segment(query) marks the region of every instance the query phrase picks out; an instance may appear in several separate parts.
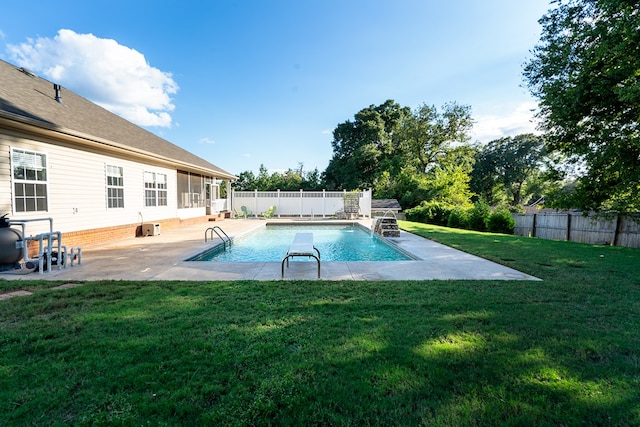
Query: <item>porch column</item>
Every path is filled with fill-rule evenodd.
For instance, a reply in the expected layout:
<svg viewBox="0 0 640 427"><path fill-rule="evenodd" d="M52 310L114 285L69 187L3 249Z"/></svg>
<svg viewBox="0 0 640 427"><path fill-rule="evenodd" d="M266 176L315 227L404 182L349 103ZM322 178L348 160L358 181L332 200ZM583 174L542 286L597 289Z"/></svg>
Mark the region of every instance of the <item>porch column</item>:
<svg viewBox="0 0 640 427"><path fill-rule="evenodd" d="M226 185L225 184L226 192L226 210L230 212L232 212L232 198L233 200L232 193L231 183L230 179L225 181Z"/></svg>

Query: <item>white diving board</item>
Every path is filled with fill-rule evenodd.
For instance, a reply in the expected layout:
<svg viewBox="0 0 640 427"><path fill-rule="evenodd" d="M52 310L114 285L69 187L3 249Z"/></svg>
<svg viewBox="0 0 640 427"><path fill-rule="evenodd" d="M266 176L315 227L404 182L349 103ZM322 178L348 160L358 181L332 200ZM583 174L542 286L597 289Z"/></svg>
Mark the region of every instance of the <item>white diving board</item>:
<svg viewBox="0 0 640 427"><path fill-rule="evenodd" d="M313 244L313 233L307 232L295 233L294 239L285 256L282 261L281 268L281 278L284 278L284 272L285 260L288 268L289 266L289 259L293 257L300 257L304 256L309 257L313 257L317 262L317 277L320 278L320 252Z"/></svg>

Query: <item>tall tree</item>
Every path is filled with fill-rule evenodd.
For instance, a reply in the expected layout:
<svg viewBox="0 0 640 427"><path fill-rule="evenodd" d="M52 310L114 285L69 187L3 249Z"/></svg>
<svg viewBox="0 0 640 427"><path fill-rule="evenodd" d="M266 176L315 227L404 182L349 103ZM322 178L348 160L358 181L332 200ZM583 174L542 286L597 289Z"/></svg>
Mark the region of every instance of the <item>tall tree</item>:
<svg viewBox="0 0 640 427"><path fill-rule="evenodd" d="M586 165L584 174L580 176L572 198L567 199L575 206L588 210L614 209L623 211L640 210L640 30L640 3L633 0L555 0L556 7L540 19L543 29L540 42L533 51L533 58L525 65L524 76L533 95L539 99L539 116L551 149L559 150L575 162Z"/></svg>
<svg viewBox="0 0 640 427"><path fill-rule="evenodd" d="M232 183L233 188L238 191L249 191L253 190L257 188L256 183L256 177L252 171L242 171L238 176L238 180Z"/></svg>
<svg viewBox="0 0 640 427"><path fill-rule="evenodd" d="M395 155L394 134L400 125L402 117L410 112L406 107L402 107L390 99L383 104L376 106L372 105L362 110L355 115L353 121L349 120L338 125L333 133L333 156L325 172L325 180L330 189L348 189L365 188L374 186L379 175L383 172L385 163Z"/></svg>
<svg viewBox="0 0 640 427"><path fill-rule="evenodd" d="M419 172L426 172L435 165L449 153L456 144L465 143L470 139L469 132L473 125L469 106L453 103L444 104L440 112L435 106L422 105L410 115L405 116L402 125L400 137L404 148L404 153L410 161L414 161Z"/></svg>
<svg viewBox="0 0 640 427"><path fill-rule="evenodd" d="M526 203L533 192L539 190L540 176L550 168L546 165L547 155L543 137L530 134L522 134L514 137L501 138L490 142L485 146L478 148L472 176L471 189L481 196L490 204L498 204L504 199L514 208Z"/></svg>

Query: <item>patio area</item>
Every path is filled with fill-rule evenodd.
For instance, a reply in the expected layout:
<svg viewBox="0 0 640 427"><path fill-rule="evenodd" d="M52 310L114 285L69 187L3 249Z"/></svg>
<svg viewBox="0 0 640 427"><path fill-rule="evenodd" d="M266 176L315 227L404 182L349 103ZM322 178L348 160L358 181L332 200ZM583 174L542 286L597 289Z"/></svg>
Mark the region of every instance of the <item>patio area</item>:
<svg viewBox="0 0 640 427"><path fill-rule="evenodd" d="M158 236L134 237L90 247L83 247L82 263L58 270L55 266L50 272L24 274L0 273L0 278L11 280L49 280L72 281L123 280L143 281L148 280L222 281L243 280L281 280L281 262L245 262L241 263L184 261L220 242L218 238L205 242L205 232L208 227L218 225L232 238L240 236L266 224L265 220L238 220L230 219L219 222L204 223L164 230ZM390 238L396 245L420 259L413 261L355 262L322 262L320 280L540 280L534 277L489 261L402 231L399 238ZM317 280L317 266L314 259L309 262L295 262L285 271L285 280ZM269 222L293 222L297 224L311 224L310 220L269 220ZM360 220L361 224L369 228L372 220Z"/></svg>

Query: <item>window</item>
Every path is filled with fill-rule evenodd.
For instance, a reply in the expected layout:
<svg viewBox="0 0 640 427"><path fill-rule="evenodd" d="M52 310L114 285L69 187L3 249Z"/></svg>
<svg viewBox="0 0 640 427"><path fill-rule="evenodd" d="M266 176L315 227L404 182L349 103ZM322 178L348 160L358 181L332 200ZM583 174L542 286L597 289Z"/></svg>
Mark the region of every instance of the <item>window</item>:
<svg viewBox="0 0 640 427"><path fill-rule="evenodd" d="M167 174L156 174L157 198L158 202L158 206L167 206Z"/></svg>
<svg viewBox="0 0 640 427"><path fill-rule="evenodd" d="M123 168L118 166L107 165L106 168L107 196L107 208L124 208L124 191L123 172Z"/></svg>
<svg viewBox="0 0 640 427"><path fill-rule="evenodd" d="M48 188L46 158L45 154L19 149L12 149L12 161L14 192L14 202L15 212L46 212L48 209L47 190Z"/></svg>
<svg viewBox="0 0 640 427"><path fill-rule="evenodd" d="M149 207L156 206L167 206L167 175L165 174L150 172L144 172L145 196L145 206Z"/></svg>

